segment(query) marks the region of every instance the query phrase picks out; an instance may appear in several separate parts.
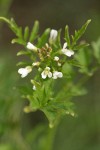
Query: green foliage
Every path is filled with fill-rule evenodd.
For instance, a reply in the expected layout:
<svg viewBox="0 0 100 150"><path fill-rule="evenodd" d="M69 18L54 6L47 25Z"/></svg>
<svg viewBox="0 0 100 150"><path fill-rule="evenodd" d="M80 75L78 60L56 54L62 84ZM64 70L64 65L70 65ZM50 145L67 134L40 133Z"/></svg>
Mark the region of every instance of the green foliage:
<svg viewBox="0 0 100 150"><path fill-rule="evenodd" d="M92 42L93 51L94 55L100 65L100 38L96 41L98 42Z"/></svg>
<svg viewBox="0 0 100 150"><path fill-rule="evenodd" d="M38 44L37 45L39 48L45 45L45 43L48 41L50 30L49 28L45 30L41 37L38 38Z"/></svg>
<svg viewBox="0 0 100 150"><path fill-rule="evenodd" d="M37 39L39 27L39 22L37 21L36 20L32 29L31 34L29 40L31 42L33 42L35 39L36 37Z"/></svg>
<svg viewBox="0 0 100 150"><path fill-rule="evenodd" d="M81 37L84 33L87 28L87 27L91 21L92 20L88 20L81 28L80 30L76 31L75 32L74 36L72 36L72 47L74 47L75 46L77 42Z"/></svg>
<svg viewBox="0 0 100 150"><path fill-rule="evenodd" d="M30 80L32 84L32 86L28 86L28 88L25 86L22 87L23 97L29 99L29 106L25 107L24 111L29 112L33 111L40 110L46 115L49 121L49 126L52 127L58 123L60 118L64 115L69 114L75 116L74 112L75 108L72 98L75 96L80 96L87 93L83 86L84 82L96 71L98 67L95 67L92 63L95 56L99 63L99 48L95 46L96 44L92 44L95 49L94 54L87 48L88 44L86 43L77 43L84 33L87 27L91 20L89 20L83 25L81 29L77 31L70 37L69 32L69 28L67 25L65 28L65 36L64 38L66 43L62 47L61 30L58 31L54 30L53 31L49 28L46 29L40 37L38 33L39 29L39 22L35 20L31 33L29 31L29 27L25 27L24 30L16 24L12 18L11 20L1 17L0 19L6 22L12 31L13 31L17 38L12 40L12 43L17 43L22 45L24 49L17 53L17 56L23 55L28 56L29 60L28 62L20 62L16 65L22 66L18 72L24 77L34 70L32 76L30 76ZM51 37L53 42L49 42ZM24 76L22 75L24 71ZM79 76L81 72L81 77ZM77 85L76 83L77 80ZM33 90L32 87L33 86Z"/></svg>

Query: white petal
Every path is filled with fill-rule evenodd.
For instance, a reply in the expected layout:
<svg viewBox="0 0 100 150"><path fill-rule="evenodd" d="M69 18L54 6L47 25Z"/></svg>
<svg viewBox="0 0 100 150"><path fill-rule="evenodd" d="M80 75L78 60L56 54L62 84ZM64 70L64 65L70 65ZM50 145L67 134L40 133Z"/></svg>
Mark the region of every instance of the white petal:
<svg viewBox="0 0 100 150"><path fill-rule="evenodd" d="M20 68L18 71L19 74L22 74L25 68Z"/></svg>
<svg viewBox="0 0 100 150"><path fill-rule="evenodd" d="M67 45L67 42L65 42L63 46L63 49L66 49Z"/></svg>
<svg viewBox="0 0 100 150"><path fill-rule="evenodd" d="M20 73L22 78L23 78L27 76L28 74L28 72L26 68L20 68L18 71L19 75Z"/></svg>
<svg viewBox="0 0 100 150"><path fill-rule="evenodd" d="M65 55L68 55L66 56L71 57L73 54L74 56L74 51L70 50L66 50Z"/></svg>
<svg viewBox="0 0 100 150"><path fill-rule="evenodd" d="M58 33L58 31L54 29L52 29L50 33L50 36L49 41L52 42L56 40Z"/></svg>
<svg viewBox="0 0 100 150"><path fill-rule="evenodd" d="M58 77L60 78L64 77L63 76L62 72L59 72Z"/></svg>
<svg viewBox="0 0 100 150"><path fill-rule="evenodd" d="M55 71L53 73L53 79L57 79L58 73L59 72Z"/></svg>
<svg viewBox="0 0 100 150"><path fill-rule="evenodd" d="M49 79L50 78L52 77L52 73L50 71L48 74Z"/></svg>
<svg viewBox="0 0 100 150"><path fill-rule="evenodd" d="M46 79L47 76L44 71L41 73L42 78L45 79Z"/></svg>
<svg viewBox="0 0 100 150"><path fill-rule="evenodd" d="M20 76L23 78L27 76L29 74L27 73L23 74Z"/></svg>
<svg viewBox="0 0 100 150"><path fill-rule="evenodd" d="M30 73L32 70L33 69L29 66L28 66L24 68L20 68L18 71L19 75L20 73L22 78L23 78L27 76L29 72Z"/></svg>
<svg viewBox="0 0 100 150"><path fill-rule="evenodd" d="M63 76L62 72L54 71L53 75L53 79L62 78Z"/></svg>
<svg viewBox="0 0 100 150"><path fill-rule="evenodd" d="M32 89L35 90L36 90L36 86L34 84Z"/></svg>
<svg viewBox="0 0 100 150"><path fill-rule="evenodd" d="M57 30L53 29L52 29L50 33L50 37L54 39L56 38L58 33Z"/></svg>
<svg viewBox="0 0 100 150"><path fill-rule="evenodd" d="M50 67L46 67L45 70L50 71Z"/></svg>
<svg viewBox="0 0 100 150"><path fill-rule="evenodd" d="M30 50L32 50L37 51L37 47L35 47L32 43L28 42L26 47Z"/></svg>

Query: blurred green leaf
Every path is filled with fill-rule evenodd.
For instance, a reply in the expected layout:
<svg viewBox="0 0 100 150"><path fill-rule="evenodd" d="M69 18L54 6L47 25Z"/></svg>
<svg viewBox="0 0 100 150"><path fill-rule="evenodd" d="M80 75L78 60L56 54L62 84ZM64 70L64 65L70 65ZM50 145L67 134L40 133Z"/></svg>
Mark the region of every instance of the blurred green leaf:
<svg viewBox="0 0 100 150"><path fill-rule="evenodd" d="M97 42L92 42L92 44L94 55L100 65L100 37Z"/></svg>
<svg viewBox="0 0 100 150"><path fill-rule="evenodd" d="M45 45L45 43L47 43L49 37L50 31L49 27L48 29L45 30L41 37L39 37L37 47L39 47L39 48Z"/></svg>
<svg viewBox="0 0 100 150"><path fill-rule="evenodd" d="M38 33L39 27L39 22L37 21L36 20L33 26L29 40L31 42L33 42L36 38Z"/></svg>
<svg viewBox="0 0 100 150"><path fill-rule="evenodd" d="M69 33L69 29L68 25L66 25L65 30L65 39L67 43L69 48L70 48L70 43L71 45L70 40Z"/></svg>
<svg viewBox="0 0 100 150"><path fill-rule="evenodd" d="M24 40L27 41L29 36L29 27L27 25L24 30Z"/></svg>

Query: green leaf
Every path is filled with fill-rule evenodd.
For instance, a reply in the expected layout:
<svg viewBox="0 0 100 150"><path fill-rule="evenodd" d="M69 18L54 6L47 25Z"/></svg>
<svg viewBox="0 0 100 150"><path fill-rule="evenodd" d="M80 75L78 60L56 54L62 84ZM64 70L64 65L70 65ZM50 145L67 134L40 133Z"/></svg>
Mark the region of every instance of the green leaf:
<svg viewBox="0 0 100 150"><path fill-rule="evenodd" d="M83 43L85 44L76 45L74 48L74 50L77 50L82 49L90 45L87 43Z"/></svg>
<svg viewBox="0 0 100 150"><path fill-rule="evenodd" d="M38 38L38 43L37 47L39 47L39 48L45 45L48 41L49 36L50 32L50 31L49 27L48 30L47 28L39 39Z"/></svg>
<svg viewBox="0 0 100 150"><path fill-rule="evenodd" d="M54 127L57 122L59 116L58 115L57 111L53 110L51 109L53 108L43 108L42 110L46 116L49 121L49 127L52 128Z"/></svg>
<svg viewBox="0 0 100 150"><path fill-rule="evenodd" d="M75 56L76 61L77 60L80 65L81 69L80 67L80 72L83 73L85 73L89 75L92 75L91 69L90 65L92 60L92 56L91 53L92 55L91 50L87 49L82 50L84 49L80 49L76 55ZM81 68L81 66L82 66L82 67Z"/></svg>
<svg viewBox="0 0 100 150"><path fill-rule="evenodd" d="M22 27L18 27L17 29L16 36L20 37L18 38L23 38L22 29Z"/></svg>
<svg viewBox="0 0 100 150"><path fill-rule="evenodd" d="M32 42L37 38L37 34L39 29L39 22L37 21L36 20L32 29L31 34L29 40L31 42Z"/></svg>
<svg viewBox="0 0 100 150"><path fill-rule="evenodd" d="M24 40L19 38L15 38L17 39L13 39L11 42L12 44L17 43L25 46L26 44Z"/></svg>
<svg viewBox="0 0 100 150"><path fill-rule="evenodd" d="M24 40L27 41L29 36L29 27L27 25L24 30Z"/></svg>
<svg viewBox="0 0 100 150"><path fill-rule="evenodd" d="M43 111L47 117L49 121L49 125L51 128L54 127L59 120L59 119L61 116L66 114L67 111L68 113L69 109L71 113L73 110L73 103L71 102L66 101L68 102L59 101L61 102L57 101L49 101L51 102L47 104L49 105L47 105L41 109Z"/></svg>
<svg viewBox="0 0 100 150"><path fill-rule="evenodd" d="M69 33L69 29L68 25L66 25L65 30L65 39L67 43L69 48L70 48L70 43L71 45L70 40Z"/></svg>
<svg viewBox="0 0 100 150"><path fill-rule="evenodd" d="M82 27L80 30L76 31L75 32L74 36L72 36L72 49L76 44L77 42L85 32L85 31L87 28L87 27L91 21L92 20L88 20Z"/></svg>
<svg viewBox="0 0 100 150"><path fill-rule="evenodd" d="M61 30L62 32L61 28L58 32L58 35L56 40L54 44L56 45L57 49L61 49Z"/></svg>
<svg viewBox="0 0 100 150"><path fill-rule="evenodd" d="M93 52L94 52L94 56L97 60L99 64L100 62L100 37L97 42L92 42Z"/></svg>
<svg viewBox="0 0 100 150"><path fill-rule="evenodd" d="M18 51L17 56L24 55L30 55L32 53L29 51L23 51L25 50L19 52Z"/></svg>
<svg viewBox="0 0 100 150"><path fill-rule="evenodd" d="M15 65L19 66L23 66L21 65L26 66L31 65L31 63L25 62L19 62Z"/></svg>
<svg viewBox="0 0 100 150"><path fill-rule="evenodd" d="M83 67L83 64L82 64L76 60L74 58L73 60L69 60L68 63L73 66L79 67Z"/></svg>
<svg viewBox="0 0 100 150"><path fill-rule="evenodd" d="M62 72L68 76L69 77L71 77L72 74L74 74L74 69L73 71L72 65L71 65L67 62L63 65L62 70Z"/></svg>

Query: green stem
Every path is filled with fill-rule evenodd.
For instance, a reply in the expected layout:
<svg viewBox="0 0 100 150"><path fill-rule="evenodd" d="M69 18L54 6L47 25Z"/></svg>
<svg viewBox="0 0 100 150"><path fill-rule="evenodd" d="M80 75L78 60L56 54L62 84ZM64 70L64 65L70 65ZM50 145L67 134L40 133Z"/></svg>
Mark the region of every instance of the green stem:
<svg viewBox="0 0 100 150"><path fill-rule="evenodd" d="M46 138L47 138L46 141L46 142L45 146L43 150L45 149L48 150L53 150L54 142L54 141L56 134L57 128L59 123L57 123L51 130L49 127L48 132L48 134Z"/></svg>

